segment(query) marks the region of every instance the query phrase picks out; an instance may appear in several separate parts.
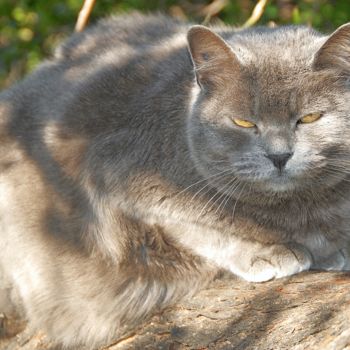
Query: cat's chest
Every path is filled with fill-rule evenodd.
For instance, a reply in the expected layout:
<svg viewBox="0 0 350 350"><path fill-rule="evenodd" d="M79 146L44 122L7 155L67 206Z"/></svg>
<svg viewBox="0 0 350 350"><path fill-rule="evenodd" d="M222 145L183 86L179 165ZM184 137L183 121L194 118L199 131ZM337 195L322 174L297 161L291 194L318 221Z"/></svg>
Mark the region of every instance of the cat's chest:
<svg viewBox="0 0 350 350"><path fill-rule="evenodd" d="M130 192L120 201L122 208L129 212L132 207L131 215L136 216L149 224L157 224L177 237L184 234L195 238L198 233L201 238L209 235L207 231L215 231L220 236L228 237L232 235L246 239L259 241L263 243L286 242L304 237L315 237L319 235L332 239L336 237L350 237L350 202L345 195L341 199L333 197L326 201L320 201L313 198L281 200L273 203L270 198L270 203L265 200L252 200L248 198L243 201L230 200L222 196L223 200L209 200L213 197L203 199L198 195L189 194L185 191L179 194L169 195L168 187L161 184L158 178L156 190L152 186L152 196L148 195L151 191L145 191L148 183L144 183L142 194L130 201ZM126 203L133 204L125 207Z"/></svg>
<svg viewBox="0 0 350 350"><path fill-rule="evenodd" d="M250 204L243 204L240 210L243 220L251 221L257 225L273 231L280 232L288 236L295 237L312 235L315 233L323 233L328 237L343 235L350 237L350 202L342 199L319 203L304 201L290 201L274 206L267 207Z"/></svg>

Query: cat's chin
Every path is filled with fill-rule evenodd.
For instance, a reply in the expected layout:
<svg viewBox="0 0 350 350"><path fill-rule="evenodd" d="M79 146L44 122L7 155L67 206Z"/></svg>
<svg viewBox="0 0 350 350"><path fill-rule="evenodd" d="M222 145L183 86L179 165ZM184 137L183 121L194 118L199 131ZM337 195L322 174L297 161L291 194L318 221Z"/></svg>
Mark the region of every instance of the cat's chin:
<svg viewBox="0 0 350 350"><path fill-rule="evenodd" d="M285 193L293 191L296 189L295 185L289 182L281 183L283 182L271 182L269 183L265 183L262 187L266 190L264 191L268 192Z"/></svg>
<svg viewBox="0 0 350 350"><path fill-rule="evenodd" d="M279 177L277 178L269 179L262 182L258 184L258 186L261 191L270 193L272 193L270 192L283 194L295 191L297 188L295 182L288 178L284 177Z"/></svg>

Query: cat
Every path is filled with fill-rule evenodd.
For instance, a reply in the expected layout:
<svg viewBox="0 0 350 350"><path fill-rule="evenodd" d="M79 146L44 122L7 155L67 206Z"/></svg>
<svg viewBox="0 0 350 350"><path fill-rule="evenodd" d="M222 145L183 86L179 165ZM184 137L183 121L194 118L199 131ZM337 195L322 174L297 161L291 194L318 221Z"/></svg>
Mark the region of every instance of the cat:
<svg viewBox="0 0 350 350"><path fill-rule="evenodd" d="M12 304L29 320L31 327L45 330L53 340L67 348L76 348L83 345L93 348L107 343L127 326L133 326L154 312L205 287L222 269L248 281L259 282L291 275L308 269L341 270L350 267L347 249L350 238L350 24L344 25L330 35L323 35L308 27L296 26L234 30L229 27L207 27L183 23L161 15L133 14L110 18L70 38L57 49L54 56L28 77L0 95L0 279L0 312Z"/></svg>

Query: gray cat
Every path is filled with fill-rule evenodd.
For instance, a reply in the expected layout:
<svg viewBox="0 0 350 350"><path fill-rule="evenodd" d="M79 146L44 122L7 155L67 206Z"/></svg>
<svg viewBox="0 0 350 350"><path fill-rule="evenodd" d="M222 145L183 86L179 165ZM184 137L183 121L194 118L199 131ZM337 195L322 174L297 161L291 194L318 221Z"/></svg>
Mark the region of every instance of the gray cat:
<svg viewBox="0 0 350 350"><path fill-rule="evenodd" d="M346 250L350 236L350 24L342 26L330 36L324 36L307 27L257 28L235 32L227 27L209 29L202 26L191 26L160 16L142 16L138 14L106 20L80 34L76 34L58 49L53 59L43 64L27 79L0 95L0 244L1 312L12 303L21 305L32 327L43 329L57 342L73 349L86 343L90 348L106 343L126 325L133 325L160 308L202 288L223 268L248 281L264 281L290 275L312 268L331 270L345 269L349 261Z"/></svg>

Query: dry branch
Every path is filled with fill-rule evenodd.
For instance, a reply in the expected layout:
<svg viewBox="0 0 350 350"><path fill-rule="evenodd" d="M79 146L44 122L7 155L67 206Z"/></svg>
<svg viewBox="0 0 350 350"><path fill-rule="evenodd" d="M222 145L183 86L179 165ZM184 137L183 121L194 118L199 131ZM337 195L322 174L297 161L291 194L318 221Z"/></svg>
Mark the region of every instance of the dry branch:
<svg viewBox="0 0 350 350"><path fill-rule="evenodd" d="M75 28L76 33L77 32L79 32L83 31L87 24L91 13L94 6L96 0L85 0L83 5L79 13Z"/></svg>
<svg viewBox="0 0 350 350"><path fill-rule="evenodd" d="M257 4L255 6L251 15L248 19L243 25L243 28L251 27L257 23L263 14L265 9L268 2L268 0L259 0Z"/></svg>
<svg viewBox="0 0 350 350"><path fill-rule="evenodd" d="M205 18L203 22L202 23L203 25L208 24L211 18L223 10L223 8L227 6L229 2L228 0L214 0L213 2L203 8L200 13L201 13L202 16L205 16Z"/></svg>

